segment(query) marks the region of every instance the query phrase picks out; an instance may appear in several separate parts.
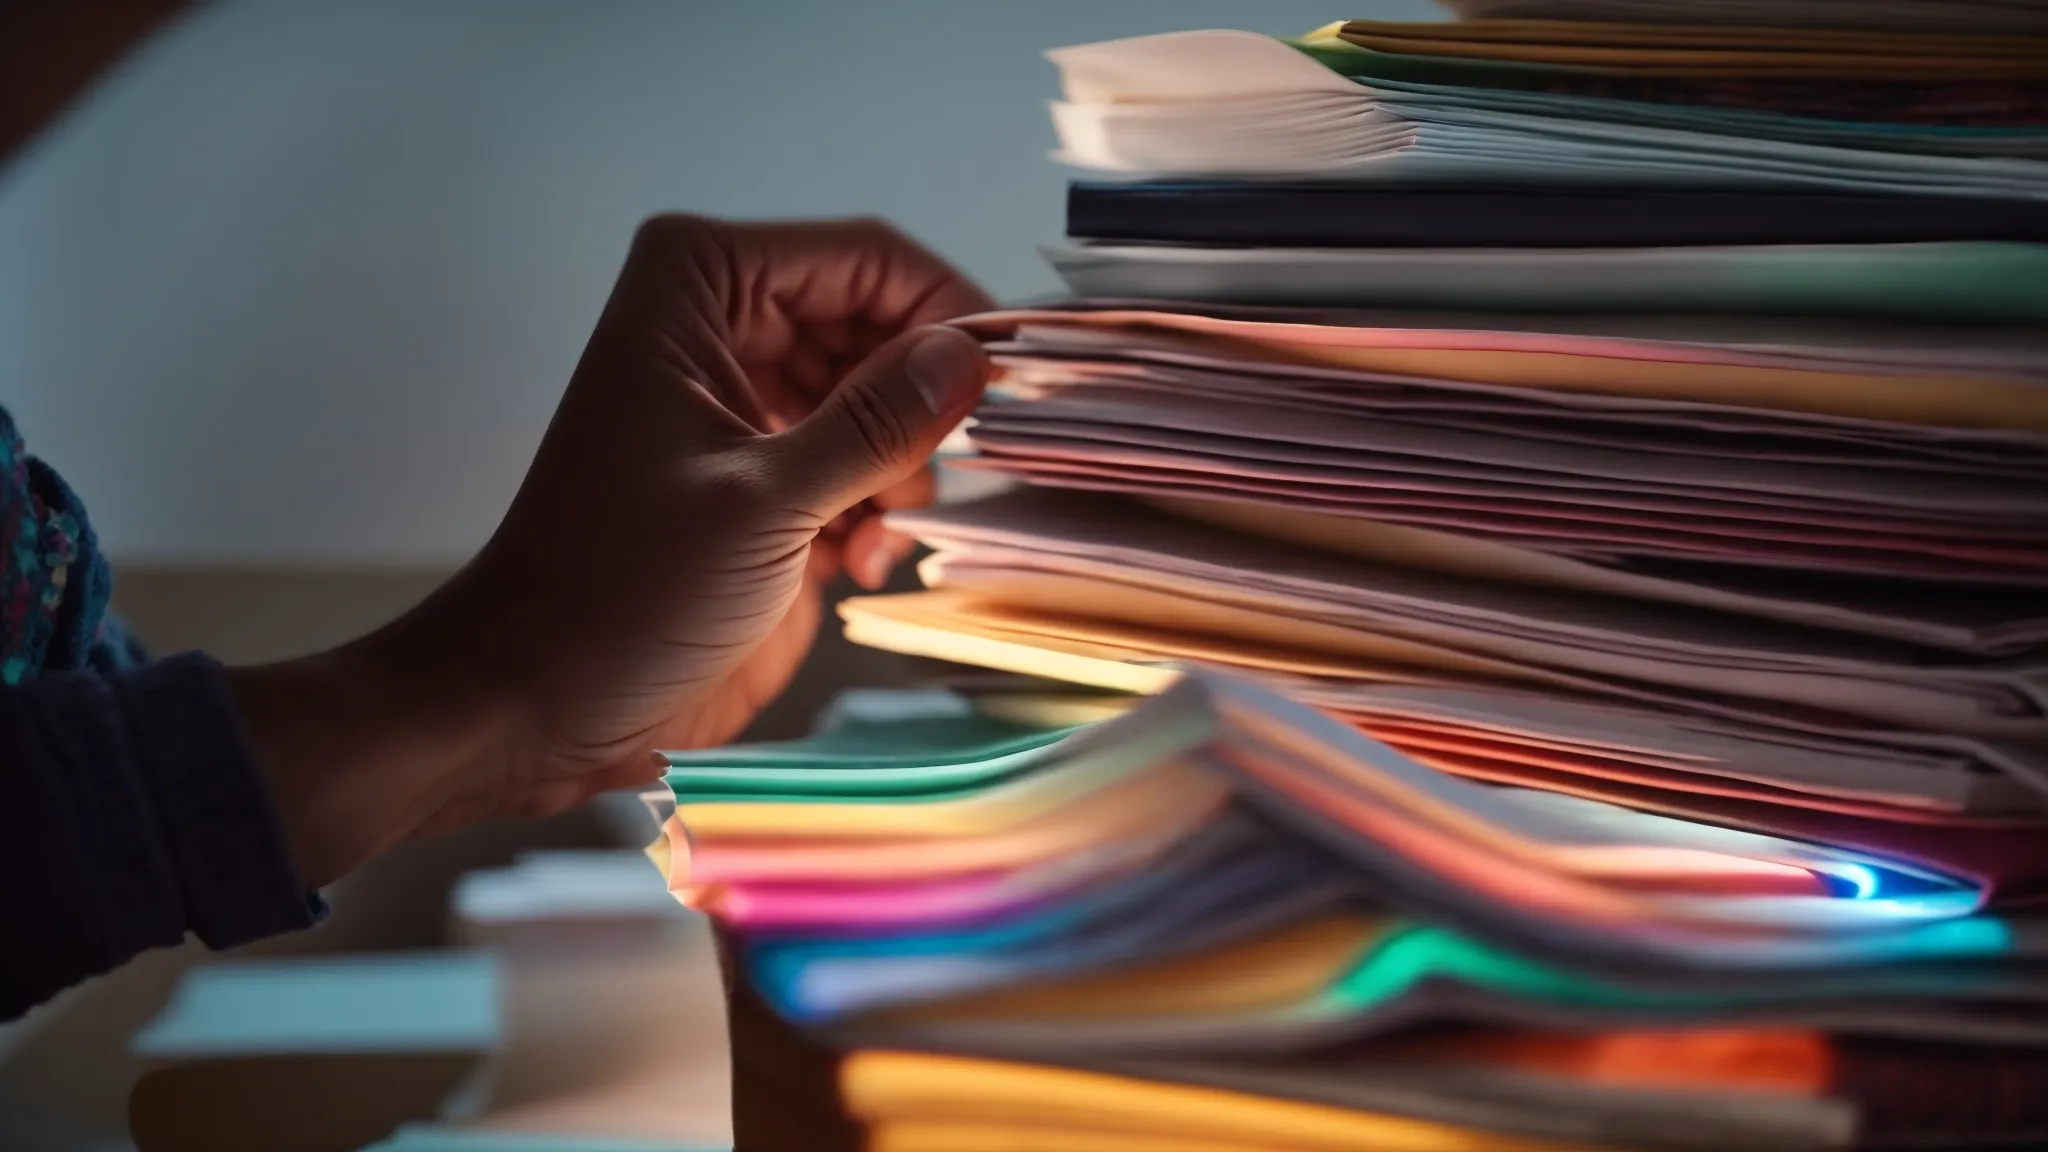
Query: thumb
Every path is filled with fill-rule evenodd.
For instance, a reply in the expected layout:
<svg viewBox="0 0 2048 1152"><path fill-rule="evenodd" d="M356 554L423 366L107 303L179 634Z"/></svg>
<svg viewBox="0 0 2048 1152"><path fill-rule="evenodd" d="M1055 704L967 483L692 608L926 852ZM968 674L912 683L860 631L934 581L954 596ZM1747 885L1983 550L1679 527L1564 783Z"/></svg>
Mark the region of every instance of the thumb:
<svg viewBox="0 0 2048 1152"><path fill-rule="evenodd" d="M815 412L798 425L769 438L780 488L786 497L826 520L908 477L926 465L941 440L971 412L981 395L990 373L988 359L975 339L947 326L916 328L882 346L852 371Z"/></svg>

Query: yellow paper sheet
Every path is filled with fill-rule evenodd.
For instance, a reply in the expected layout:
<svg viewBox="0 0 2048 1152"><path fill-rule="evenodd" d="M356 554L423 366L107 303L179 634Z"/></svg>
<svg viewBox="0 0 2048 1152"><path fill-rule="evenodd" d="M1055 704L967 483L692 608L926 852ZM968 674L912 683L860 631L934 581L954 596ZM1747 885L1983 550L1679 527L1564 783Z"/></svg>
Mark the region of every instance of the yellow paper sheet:
<svg viewBox="0 0 2048 1152"><path fill-rule="evenodd" d="M1032 1125L904 1122L878 1124L867 1130L867 1152L1286 1152L1267 1140L1256 1143L1118 1132L1097 1132Z"/></svg>
<svg viewBox="0 0 2048 1152"><path fill-rule="evenodd" d="M1201 637L1135 624L1089 619L1058 618L943 589L934 591L849 598L839 606L849 640L879 648L1085 685L1146 694L1164 691L1179 675L1161 664L1193 662L1297 676L1402 684L1466 682L1466 677L1447 678L1412 665L1361 658L1352 659L1257 642L1250 637ZM1113 666L1111 661L1144 661L1151 667Z"/></svg>
<svg viewBox="0 0 2048 1152"><path fill-rule="evenodd" d="M1032 629L1053 637L1083 635L1100 620L1122 628L1141 627L1165 637L1216 638L1269 650L1297 652L1332 661L1357 662L1383 673L1405 669L1408 679L1479 678L1566 686L1564 681L1543 670L1509 661L1224 601L1233 590L1216 582L1191 579L1164 572L1131 569L1124 580L1056 573L955 569L942 563L929 566L939 588L956 590L1011 612L1040 615L1045 622Z"/></svg>
<svg viewBox="0 0 2048 1152"><path fill-rule="evenodd" d="M848 1113L869 1124L961 1124L982 1127L1052 1128L1159 1139L1249 1144L1256 1147L1311 1152L1558 1152L1590 1146L1501 1136L1440 1123L1240 1093L1065 1069L941 1055L875 1051L853 1053L841 1067L841 1091Z"/></svg>
<svg viewBox="0 0 2048 1152"><path fill-rule="evenodd" d="M947 661L1086 686L1147 695L1163 692L1180 677L1175 670L1141 664L1149 655L1135 649L1082 643L1053 643L1035 635L989 626L969 628L966 616L952 610L964 602L964 598L942 593L943 600L926 599L931 593L852 597L838 605L846 638L853 643L914 656Z"/></svg>
<svg viewBox="0 0 2048 1152"><path fill-rule="evenodd" d="M996 834L950 839L901 838L889 839L717 836L691 829L697 840L685 865L697 865L695 877L679 866L674 876L693 885L710 876L732 879L788 876L794 866L806 876L831 875L849 882L912 879L1020 868L1107 845L1175 841L1190 835L1222 812L1229 792L1218 777L1191 780L1166 774L1149 774L1113 785L1074 806Z"/></svg>

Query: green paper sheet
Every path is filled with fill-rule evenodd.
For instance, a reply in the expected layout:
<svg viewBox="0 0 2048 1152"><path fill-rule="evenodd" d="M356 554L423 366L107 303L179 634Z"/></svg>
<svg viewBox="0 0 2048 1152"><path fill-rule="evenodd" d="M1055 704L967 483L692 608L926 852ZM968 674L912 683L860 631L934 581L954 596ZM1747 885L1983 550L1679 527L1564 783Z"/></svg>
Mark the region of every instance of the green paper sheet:
<svg viewBox="0 0 2048 1152"><path fill-rule="evenodd" d="M975 714L955 717L925 717L885 723L853 723L794 742L666 754L670 767L666 781L680 803L767 798L901 797L972 790L1010 777L1039 763L1046 749L1077 729L1031 730Z"/></svg>

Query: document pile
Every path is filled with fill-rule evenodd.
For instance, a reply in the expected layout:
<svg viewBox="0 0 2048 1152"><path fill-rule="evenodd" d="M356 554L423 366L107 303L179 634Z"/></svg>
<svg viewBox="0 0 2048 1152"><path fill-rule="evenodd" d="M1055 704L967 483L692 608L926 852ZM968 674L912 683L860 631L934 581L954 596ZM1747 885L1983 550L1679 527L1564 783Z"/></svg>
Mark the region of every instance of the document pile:
<svg viewBox="0 0 2048 1152"><path fill-rule="evenodd" d="M1053 109L1064 161L1119 182L1077 184L1070 193L1069 244L1049 255L1079 295L1273 304L1570 310L1736 310L2038 321L2048 317L2048 218L2048 6L2021 0L1997 7L2034 36L1483 18L1438 25L1342 21L1293 44L1245 32L1200 30L1054 51L1067 91ZM1455 0L1460 12L1575 16L1584 3ZM1726 20L1731 6L1704 1L1627 5L1667 19ZM1836 0L1802 6L1844 20L1885 17L1884 6ZM1967 27L1965 6L1931 0L1911 7Z"/></svg>
<svg viewBox="0 0 2048 1152"><path fill-rule="evenodd" d="M844 1051L843 1102L881 1149L1244 1149L1872 1148L2048 1141L2048 911L2048 780L2048 1L2001 0L1455 0L1448 24L1339 23L1297 42L1233 32L1181 33L1061 50L1060 158L1092 172L1069 196L1069 244L1051 254L1077 299L969 319L1005 375L971 429L973 467L1022 482L997 496L894 519L931 548L923 592L846 602L847 634L865 644L991 670L952 712L846 716L805 742L672 756L675 811L656 850L676 894L730 926L746 978L779 1013Z"/></svg>

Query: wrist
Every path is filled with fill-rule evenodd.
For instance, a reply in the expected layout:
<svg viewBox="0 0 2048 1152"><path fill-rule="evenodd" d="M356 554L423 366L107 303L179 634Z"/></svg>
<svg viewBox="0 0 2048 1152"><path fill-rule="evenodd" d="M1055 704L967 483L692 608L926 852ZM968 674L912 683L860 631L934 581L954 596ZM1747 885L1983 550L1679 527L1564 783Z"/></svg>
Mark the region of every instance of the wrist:
<svg viewBox="0 0 2048 1152"><path fill-rule="evenodd" d="M503 746L489 689L413 640L405 620L330 652L274 664L230 669L227 673L260 768L271 789L303 879L312 887L322 886L415 834L461 792L464 779Z"/></svg>

